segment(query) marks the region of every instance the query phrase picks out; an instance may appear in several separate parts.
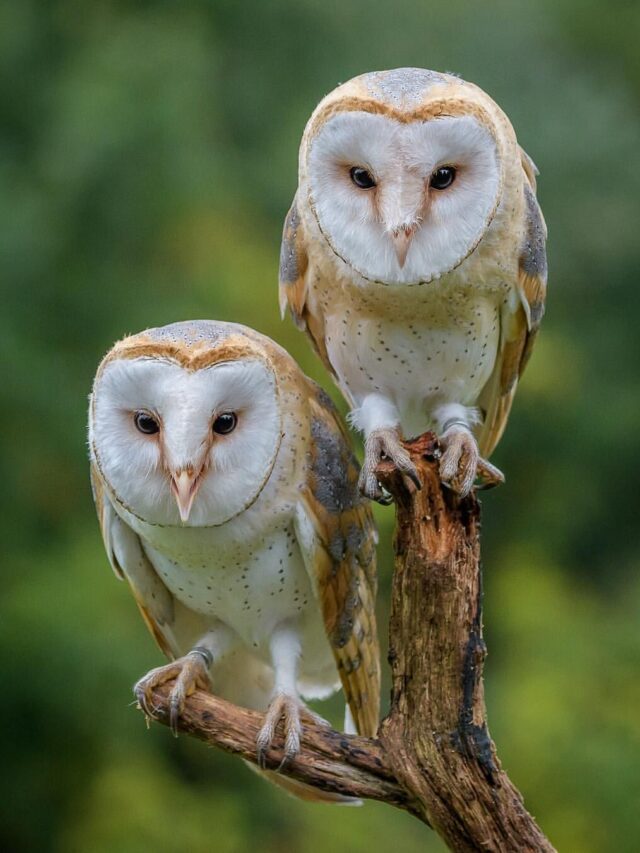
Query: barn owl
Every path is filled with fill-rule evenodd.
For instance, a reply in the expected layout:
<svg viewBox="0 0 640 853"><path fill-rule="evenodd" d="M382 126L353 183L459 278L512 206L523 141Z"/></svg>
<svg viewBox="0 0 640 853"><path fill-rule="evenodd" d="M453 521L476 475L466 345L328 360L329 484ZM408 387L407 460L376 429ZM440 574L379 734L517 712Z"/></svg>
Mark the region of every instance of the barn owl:
<svg viewBox="0 0 640 853"><path fill-rule="evenodd" d="M278 721L283 720L286 758L298 751L302 719L312 714L299 699L329 696L342 683L352 724L361 734L376 734L380 686L379 653L374 609L376 536L369 507L358 491L358 467L330 399L276 343L250 329L233 323L200 321L178 323L125 338L111 349L98 368L90 401L89 434L92 485L105 546L115 574L127 580L146 624L170 663L151 671L134 687L141 706L150 712L151 690L166 682L175 681L169 700L174 728L187 696L196 688L207 688L235 703L266 712L257 743L259 757L270 747ZM272 774L271 779L305 798L339 799Z"/></svg>
<svg viewBox="0 0 640 853"><path fill-rule="evenodd" d="M408 68L364 74L338 87L321 101L306 126L300 149L298 190L285 222L280 265L280 303L283 314L288 307L297 325L308 333L315 348L351 406L351 422L365 434L365 459L360 482L364 494L379 500L382 495L373 470L382 456L392 459L401 472L416 480L416 472L400 442L403 434L408 437L432 429L439 433L443 450L439 468L443 482L465 496L479 475L487 485L503 481L502 473L486 460L502 435L519 378L529 356L543 314L546 289L545 223L535 196L537 167L519 146L508 118L483 90L452 75Z"/></svg>

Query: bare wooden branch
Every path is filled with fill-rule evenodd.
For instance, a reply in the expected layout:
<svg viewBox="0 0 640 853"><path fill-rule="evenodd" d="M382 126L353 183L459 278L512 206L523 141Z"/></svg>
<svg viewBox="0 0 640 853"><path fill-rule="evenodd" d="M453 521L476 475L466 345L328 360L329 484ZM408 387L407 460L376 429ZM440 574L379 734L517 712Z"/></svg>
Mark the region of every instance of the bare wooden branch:
<svg viewBox="0 0 640 853"><path fill-rule="evenodd" d="M554 851L551 845L524 807L521 796L502 769L487 727L482 676L486 648L482 636L482 593L480 559L480 511L475 495L461 500L439 483L438 464L439 449L435 436L428 434L405 444L424 484L420 492L407 485L390 463L380 463L378 477L396 502L395 567L393 580L389 659L393 680L391 708L376 740L346 735L305 719L301 752L279 772L324 791L385 802L408 811L435 829L454 851ZM256 763L256 738L263 716L200 691L189 698L179 724L181 730L248 761ZM168 685L154 692L155 718L168 725ZM267 754L267 768L277 769L283 756L279 748Z"/></svg>
<svg viewBox="0 0 640 853"><path fill-rule="evenodd" d="M317 723L310 718L304 718L300 753L280 769L284 775L328 792L364 799L380 800L404 809L412 810L411 799L396 781L379 744L376 740L344 734ZM258 763L256 741L259 730L263 723L263 715L257 712L241 708L208 693L197 691L188 700L179 721L179 730L254 764ZM169 698L172 682L155 690L152 697L154 719L169 726ZM268 750L264 768L274 770L279 769L283 756L281 745Z"/></svg>

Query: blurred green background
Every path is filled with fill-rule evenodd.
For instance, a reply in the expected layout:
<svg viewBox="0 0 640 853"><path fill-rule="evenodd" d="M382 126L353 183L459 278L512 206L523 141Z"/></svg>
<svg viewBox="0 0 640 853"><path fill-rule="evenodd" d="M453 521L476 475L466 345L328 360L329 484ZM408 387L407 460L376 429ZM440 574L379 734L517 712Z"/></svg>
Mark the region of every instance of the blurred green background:
<svg viewBox="0 0 640 853"><path fill-rule="evenodd" d="M508 485L484 498L485 624L490 656L485 670L490 726L504 765L554 843L564 852L638 851L640 844L640 586L638 534L640 455L640 374L638 365L640 142L640 5L616 0L513 2L314 0L141 2L17 1L0 5L0 235L3 268L0 337L2 575L0 649L4 696L0 706L1 755L0 846L8 851L295 853L443 850L435 834L400 812L371 803L357 810L299 804L262 782L235 760L145 721L130 703L132 682L161 660L125 586L115 582L104 555L89 490L85 440L86 399L96 364L114 340L126 333L179 319L209 317L242 321L280 340L312 375L335 393L302 335L277 317L276 283L281 224L296 186L296 152L305 121L318 100L339 82L366 70L409 65L456 71L485 88L511 117L521 142L540 167L539 194L549 227L550 286L547 318L495 462L507 473ZM381 629L385 635L393 511L380 509Z"/></svg>

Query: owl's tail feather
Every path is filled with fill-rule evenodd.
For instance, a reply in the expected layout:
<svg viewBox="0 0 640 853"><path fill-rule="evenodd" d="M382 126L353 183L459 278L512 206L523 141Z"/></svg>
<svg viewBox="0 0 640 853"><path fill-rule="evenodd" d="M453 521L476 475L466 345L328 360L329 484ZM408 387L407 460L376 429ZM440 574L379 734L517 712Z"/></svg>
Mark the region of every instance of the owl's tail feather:
<svg viewBox="0 0 640 853"><path fill-rule="evenodd" d="M246 762L248 767L268 781L284 790L289 794L303 801L338 805L355 806L362 806L362 800L322 790L282 775L274 771L261 769L254 765Z"/></svg>

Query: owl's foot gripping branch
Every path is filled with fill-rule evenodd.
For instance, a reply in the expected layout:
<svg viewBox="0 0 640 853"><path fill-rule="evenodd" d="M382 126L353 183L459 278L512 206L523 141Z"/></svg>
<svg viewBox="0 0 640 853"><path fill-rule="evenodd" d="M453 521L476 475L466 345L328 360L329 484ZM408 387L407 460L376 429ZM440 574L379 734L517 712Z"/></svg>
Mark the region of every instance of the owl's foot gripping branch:
<svg viewBox="0 0 640 853"><path fill-rule="evenodd" d="M422 490L409 490L391 462L381 462L376 472L381 484L394 498L397 512L389 658L392 674L392 705L376 739L345 735L321 724L304 722L299 752L282 766L283 743L280 735L263 757L265 766L321 791L363 799L375 799L406 810L434 828L453 851L554 851L551 845L524 807L522 797L502 769L487 727L482 674L486 650L482 636L482 594L480 560L480 509L474 494L462 499L440 484L436 436L428 433L405 446L420 475ZM253 763L257 761L256 738L264 722L263 715L240 708L201 691L187 698L178 729ZM170 722L170 684L153 691L154 718L166 724Z"/></svg>

